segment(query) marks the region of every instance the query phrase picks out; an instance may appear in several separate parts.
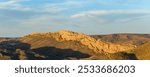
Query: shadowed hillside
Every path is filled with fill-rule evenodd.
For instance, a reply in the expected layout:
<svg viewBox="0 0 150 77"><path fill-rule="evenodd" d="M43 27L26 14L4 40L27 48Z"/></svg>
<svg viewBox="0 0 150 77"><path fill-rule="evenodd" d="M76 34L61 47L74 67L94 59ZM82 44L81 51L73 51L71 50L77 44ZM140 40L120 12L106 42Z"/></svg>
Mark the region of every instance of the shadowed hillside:
<svg viewBox="0 0 150 77"><path fill-rule="evenodd" d="M73 59L75 60L87 58L91 56L89 55L84 53L78 52L80 51L75 51L71 49L61 49L53 47L40 47L42 48L32 49L28 54L29 57L30 55L29 59L31 59L38 60L36 59L45 60L58 60ZM30 53L31 52L33 53Z"/></svg>
<svg viewBox="0 0 150 77"><path fill-rule="evenodd" d="M4 59L2 60L7 59L5 60L9 59L18 60L23 60L27 59L32 60L56 60L71 59L79 59L86 58L90 57L90 55L82 53L78 51L74 51L70 49L61 49L53 47L43 47L35 49L30 49L30 44L19 42L21 41L3 41L5 42L1 42L0 45L0 59Z"/></svg>
<svg viewBox="0 0 150 77"><path fill-rule="evenodd" d="M125 60L136 59L135 55L133 54L129 54L121 52L117 53L107 53L105 52L98 54L91 50L87 48L82 48L78 47L78 49L76 49L81 51L76 51L71 49L67 49L64 47L63 49L54 47L46 46L47 47L42 46L44 47L39 47L31 49L31 45L26 43L24 43L17 41L4 41L6 42L1 42L0 47L1 45L0 50L0 59L3 60L12 60L10 59L15 60ZM70 44L69 42L68 44Z"/></svg>

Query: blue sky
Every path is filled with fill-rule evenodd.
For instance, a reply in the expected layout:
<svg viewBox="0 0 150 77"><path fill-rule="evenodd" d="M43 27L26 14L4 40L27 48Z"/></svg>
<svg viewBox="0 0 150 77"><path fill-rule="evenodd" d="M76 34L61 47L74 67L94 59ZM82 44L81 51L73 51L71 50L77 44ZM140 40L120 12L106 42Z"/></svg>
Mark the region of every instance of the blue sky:
<svg viewBox="0 0 150 77"><path fill-rule="evenodd" d="M0 0L0 36L2 37L6 36L8 37L23 36L32 32L49 32L63 30L69 30L83 33L88 34L102 34L123 33L146 33L150 34L150 0Z"/></svg>

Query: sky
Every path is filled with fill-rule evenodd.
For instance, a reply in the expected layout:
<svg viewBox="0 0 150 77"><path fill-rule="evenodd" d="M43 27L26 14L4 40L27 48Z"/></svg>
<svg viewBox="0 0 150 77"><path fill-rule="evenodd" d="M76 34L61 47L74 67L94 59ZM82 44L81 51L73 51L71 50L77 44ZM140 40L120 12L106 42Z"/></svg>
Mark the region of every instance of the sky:
<svg viewBox="0 0 150 77"><path fill-rule="evenodd" d="M29 34L33 32L50 32L62 30L69 30L77 32L79 32L91 35L98 34L104 34L125 33L135 33L150 34L150 0L0 0L0 37L18 37L23 36Z"/></svg>

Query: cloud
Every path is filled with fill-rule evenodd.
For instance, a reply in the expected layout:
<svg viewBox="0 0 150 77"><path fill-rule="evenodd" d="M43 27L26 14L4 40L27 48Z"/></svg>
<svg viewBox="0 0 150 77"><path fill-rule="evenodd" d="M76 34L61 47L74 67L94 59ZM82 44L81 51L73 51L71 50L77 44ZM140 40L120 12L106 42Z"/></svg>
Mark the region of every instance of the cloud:
<svg viewBox="0 0 150 77"><path fill-rule="evenodd" d="M56 13L54 14L62 12L66 10L68 10L68 8L67 7L55 6L54 6L47 4L47 5L40 7L39 7L36 9L34 9L34 12L45 13L51 13L53 14ZM42 9L40 12L39 9Z"/></svg>
<svg viewBox="0 0 150 77"><path fill-rule="evenodd" d="M43 3L39 4L38 1L39 0L37 0L37 4L36 1L28 0L7 0L5 1L0 2L0 10L8 10L19 11L23 11L27 12L26 11L30 12L39 13L48 13L55 14L60 13L58 14L65 13L67 11L68 11L78 8L83 7L90 3L89 1L91 0L84 1L80 0L64 0L61 2L48 3L52 1L43 1ZM36 4L39 6L34 7L36 6L30 4L30 2ZM28 5L28 4L23 4L21 3L26 2L28 3L29 1L29 5L30 6L25 6Z"/></svg>
<svg viewBox="0 0 150 77"><path fill-rule="evenodd" d="M80 13L75 14L70 17L77 20L80 20L77 22L84 23L91 22L95 23L94 22L98 24L108 24L113 22L118 23L127 22L129 21L131 22L135 20L138 19L142 18L143 16L150 15L150 11L146 10L137 10L133 9L135 10L97 10L87 11ZM131 21L129 20L133 20Z"/></svg>
<svg viewBox="0 0 150 77"><path fill-rule="evenodd" d="M78 1L72 0L68 0L60 3L54 3L49 5L54 6L61 6L70 8L73 7L78 7L83 6L83 4L89 3L86 1L81 1L83 0L80 1L76 0Z"/></svg>
<svg viewBox="0 0 150 77"><path fill-rule="evenodd" d="M142 6L149 5L149 3L150 1L149 0L96 0L95 2L100 5L102 6L109 6L111 9L112 7L119 8L121 7L121 8L124 8L125 7L125 8L129 8L130 9L130 8L134 8L134 9L136 8L136 9L139 8L139 5L141 8ZM141 5L143 5L141 6ZM144 7L145 8L145 7Z"/></svg>
<svg viewBox="0 0 150 77"><path fill-rule="evenodd" d="M76 14L72 15L71 18L74 18L87 17L100 15L104 15L108 13L109 12L101 10L99 11L89 11Z"/></svg>
<svg viewBox="0 0 150 77"><path fill-rule="evenodd" d="M50 13L56 13L65 12L67 9L67 11L71 10L75 8L81 8L79 7L83 6L89 2L85 1L79 1L71 0L73 1L69 0L66 0L66 1L58 3L45 4L44 6L37 7L39 8L34 10L39 11L39 9L42 9L41 12Z"/></svg>
<svg viewBox="0 0 150 77"><path fill-rule="evenodd" d="M30 17L27 19L20 20L20 23L25 26L28 27L38 27L42 26L42 27L50 25L50 22L52 17L48 16L34 16Z"/></svg>
<svg viewBox="0 0 150 77"><path fill-rule="evenodd" d="M0 9L12 10L23 11L29 11L31 9L29 7L25 7L19 3L21 2L28 1L30 0L9 0L1 2L0 3Z"/></svg>
<svg viewBox="0 0 150 77"><path fill-rule="evenodd" d="M77 18L86 17L97 16L101 16L113 14L113 15L116 14L150 14L150 11L144 10L91 10L93 11L88 11L76 14L72 15L71 18Z"/></svg>
<svg viewBox="0 0 150 77"><path fill-rule="evenodd" d="M9 0L11 1L1 2L0 3L0 8L5 8L12 5L16 4L17 1L15 0Z"/></svg>
<svg viewBox="0 0 150 77"><path fill-rule="evenodd" d="M27 12L26 11L30 12L39 13L45 13L58 14L56 13L62 14L59 12L63 12L68 11L74 8L78 8L82 6L86 3L88 2L82 1L73 1L67 0L60 2L48 3L52 1L50 1L46 2L48 1L43 1L42 5L41 3L40 5L37 1L37 4L36 1L28 0L8 0L0 2L0 10L6 10L19 11L23 11ZM30 4L30 2L38 5L39 6L34 7L36 6ZM30 6L25 6L28 5L28 4L23 4L24 2L28 2L27 3L29 2L29 5Z"/></svg>
<svg viewBox="0 0 150 77"><path fill-rule="evenodd" d="M27 19L20 20L20 21L22 25L27 25L25 26L32 27L30 26L34 27L38 27L51 26L67 26L65 25L71 26L72 24L72 22L69 17L59 15L59 16L44 15L40 15L42 16L33 16Z"/></svg>

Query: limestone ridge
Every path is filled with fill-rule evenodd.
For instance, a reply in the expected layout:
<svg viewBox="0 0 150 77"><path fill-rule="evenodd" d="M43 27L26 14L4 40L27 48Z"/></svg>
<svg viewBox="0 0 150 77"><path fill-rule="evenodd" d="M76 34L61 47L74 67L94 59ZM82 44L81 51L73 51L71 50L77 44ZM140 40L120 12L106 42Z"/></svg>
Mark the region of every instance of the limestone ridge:
<svg viewBox="0 0 150 77"><path fill-rule="evenodd" d="M133 45L125 45L115 44L108 42L100 41L102 40L98 39L92 37L85 34L75 32L64 30L57 32L40 33L33 33L26 36L22 38L22 42L23 41L27 40L23 38L34 37L40 37L44 39L45 38L52 38L58 41L58 42L67 41L75 41L79 42L84 45L88 47L88 48L93 50L94 51L98 53L106 52L110 53L114 53L118 52L127 51L135 48L135 46Z"/></svg>

